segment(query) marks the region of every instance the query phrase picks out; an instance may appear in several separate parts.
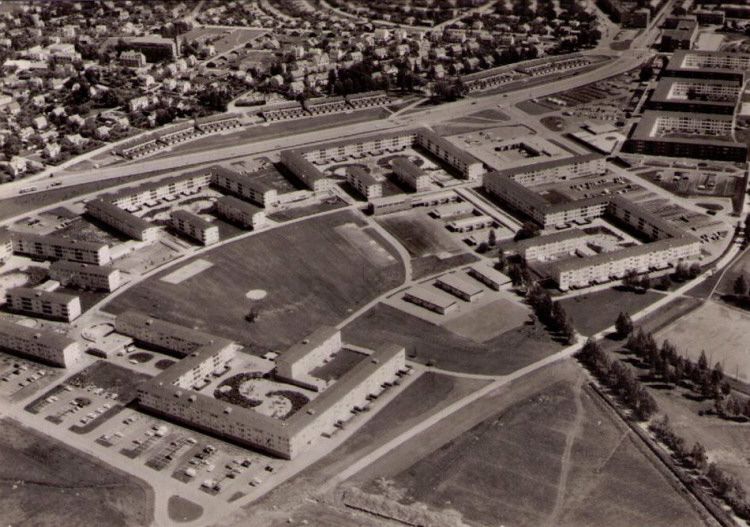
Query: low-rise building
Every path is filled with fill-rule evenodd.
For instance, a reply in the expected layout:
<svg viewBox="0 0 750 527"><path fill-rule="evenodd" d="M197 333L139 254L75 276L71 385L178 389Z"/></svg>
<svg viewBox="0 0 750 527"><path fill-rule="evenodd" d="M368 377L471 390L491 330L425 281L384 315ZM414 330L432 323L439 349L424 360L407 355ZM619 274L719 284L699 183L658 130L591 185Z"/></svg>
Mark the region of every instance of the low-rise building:
<svg viewBox="0 0 750 527"><path fill-rule="evenodd" d="M87 263L97 265L107 265L111 260L109 246L105 244L72 240L50 235L39 235L21 232L13 232L11 235L13 252L35 258L54 260L66 260L74 262Z"/></svg>
<svg viewBox="0 0 750 527"><path fill-rule="evenodd" d="M110 292L115 290L120 286L121 280L120 270L109 266L102 266L64 261L57 261L52 263L49 269L51 279L60 282L61 286Z"/></svg>
<svg viewBox="0 0 750 527"><path fill-rule="evenodd" d="M405 293L404 300L440 314L447 314L457 309L459 304L451 297L441 293L433 288L423 285L419 285L410 289Z"/></svg>
<svg viewBox="0 0 750 527"><path fill-rule="evenodd" d="M219 241L219 227L198 215L185 210L176 210L171 213L171 226L177 231L185 235L198 241L204 245L209 245Z"/></svg>
<svg viewBox="0 0 750 527"><path fill-rule="evenodd" d="M32 328L0 319L0 348L11 353L30 358L51 365L65 368L73 365L81 360L82 356L80 343L74 340L52 331Z"/></svg>
<svg viewBox="0 0 750 527"><path fill-rule="evenodd" d="M435 285L439 288L467 302L475 302L484 294L485 290L480 286L455 274L447 274L436 278Z"/></svg>
<svg viewBox="0 0 750 527"><path fill-rule="evenodd" d="M478 215L474 215L466 218L455 220L447 224L448 229L454 232L471 232L491 227L495 224L495 220L489 216L482 214Z"/></svg>
<svg viewBox="0 0 750 527"><path fill-rule="evenodd" d="M216 204L217 208L217 212L220 216L240 225L244 228L248 229L257 230L265 227L269 224L267 218L263 209L257 206L232 196L223 196L217 200Z"/></svg>
<svg viewBox="0 0 750 527"><path fill-rule="evenodd" d="M18 287L7 290L5 297L7 307L14 311L70 322L77 318L81 313L81 304L78 296L23 287Z"/></svg>
<svg viewBox="0 0 750 527"><path fill-rule="evenodd" d="M511 279L506 275L495 269L493 266L486 262L482 262L473 265L468 269L467 273L475 279L496 291L499 291L503 286L511 283Z"/></svg>

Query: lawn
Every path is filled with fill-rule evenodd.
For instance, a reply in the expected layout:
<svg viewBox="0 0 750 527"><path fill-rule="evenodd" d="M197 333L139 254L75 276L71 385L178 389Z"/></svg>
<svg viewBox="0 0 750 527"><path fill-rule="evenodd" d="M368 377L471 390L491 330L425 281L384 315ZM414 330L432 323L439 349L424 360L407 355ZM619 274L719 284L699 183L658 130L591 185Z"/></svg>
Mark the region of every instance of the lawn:
<svg viewBox="0 0 750 527"><path fill-rule="evenodd" d="M500 298L477 310L468 312L448 322L442 326L458 335L471 339L476 342L484 342L524 324L529 318L529 310L515 302L504 298Z"/></svg>
<svg viewBox="0 0 750 527"><path fill-rule="evenodd" d="M678 494L638 449L634 442L584 390L567 380L557 382L493 415L392 477L393 488L402 495L402 503L424 502L432 509L455 509L471 524L528 526L549 525L591 527L603 525L629 527L634 525L665 526L698 526L702 524L687 502ZM379 483L374 480L366 490L378 491Z"/></svg>
<svg viewBox="0 0 750 527"><path fill-rule="evenodd" d="M68 384L81 388L90 386L101 388L107 392L118 394L117 400L126 406L137 397L137 386L148 380L150 376L113 364L100 360L69 379Z"/></svg>
<svg viewBox="0 0 750 527"><path fill-rule="evenodd" d="M412 256L416 258L445 253L453 253L462 250L461 246L449 235L442 220L432 219L422 210L415 210L389 215L377 220L380 224L400 241Z"/></svg>
<svg viewBox="0 0 750 527"><path fill-rule="evenodd" d="M595 334L613 325L620 312L635 313L663 297L661 293L650 291L644 294L613 288L564 299L559 301L573 320L574 325L579 332L587 336Z"/></svg>
<svg viewBox="0 0 750 527"><path fill-rule="evenodd" d="M384 304L378 304L370 310L344 328L343 336L345 341L372 348L383 342L391 342L405 347L408 355L416 355L414 360L426 364L433 364L438 368L455 371L488 374L507 374L550 355L562 349L562 344L555 342L539 324L518 326L484 342L479 343Z"/></svg>
<svg viewBox="0 0 750 527"><path fill-rule="evenodd" d="M282 350L299 341L323 324L335 324L370 300L402 283L405 273L396 251L381 238L373 235L372 253L352 243L335 228L347 224L366 225L348 210L328 215L263 232L219 247L198 257L213 263L212 267L178 284L171 284L161 281L161 277L176 270L172 267L152 277L118 297L104 309L113 313L133 309L177 323L231 338L257 351ZM267 293L263 299L253 300L247 297L247 292L261 290ZM244 319L251 309L258 309L259 316L252 324ZM387 263L377 258L384 249L395 259Z"/></svg>
<svg viewBox="0 0 750 527"><path fill-rule="evenodd" d="M81 527L104 525L115 527L141 526L151 524L153 505L153 491L142 481L120 472L59 442L5 419L1 425L4 433L0 437L0 487L0 515L6 525L45 527L56 527L60 526Z"/></svg>
<svg viewBox="0 0 750 527"><path fill-rule="evenodd" d="M415 280L420 280L421 278L444 272L457 267L461 267L478 261L481 259L472 253L463 253L444 258L440 258L434 255L426 256L419 258L412 259L412 275Z"/></svg>
<svg viewBox="0 0 750 527"><path fill-rule="evenodd" d="M750 381L750 343L747 338L750 333L750 314L736 308L728 307L715 301L709 301L658 333L660 339L667 339L676 346L679 351L693 361L697 361L702 351L705 351L711 365L721 361L725 373L745 382Z"/></svg>

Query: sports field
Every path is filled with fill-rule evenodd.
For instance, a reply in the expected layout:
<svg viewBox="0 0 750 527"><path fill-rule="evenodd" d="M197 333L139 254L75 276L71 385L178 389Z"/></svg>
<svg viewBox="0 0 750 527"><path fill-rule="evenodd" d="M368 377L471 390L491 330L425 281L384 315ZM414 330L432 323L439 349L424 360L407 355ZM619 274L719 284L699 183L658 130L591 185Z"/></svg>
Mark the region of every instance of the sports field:
<svg viewBox="0 0 750 527"><path fill-rule="evenodd" d="M696 361L704 349L711 365L721 361L725 374L747 382L750 378L750 321L750 314L735 308L728 307L716 302L710 301L657 334L661 339L666 338L677 347L680 353Z"/></svg>
<svg viewBox="0 0 750 527"><path fill-rule="evenodd" d="M224 245L200 256L213 266L177 284L166 283L161 279L177 270L171 268L139 284L114 300L105 310L115 313L133 309L177 323L231 338L258 351L270 349L283 349L303 338L323 324L335 324L370 300L402 283L405 274L397 252L373 230L364 230L374 243L363 243L362 236L352 237L352 226L336 229L347 224L363 226L363 222L351 212L344 211L282 227ZM263 290L267 294L261 299L248 298L247 293L252 290ZM254 322L247 322L245 318L251 310L257 310L258 316ZM383 256L383 250L393 257L392 261Z"/></svg>

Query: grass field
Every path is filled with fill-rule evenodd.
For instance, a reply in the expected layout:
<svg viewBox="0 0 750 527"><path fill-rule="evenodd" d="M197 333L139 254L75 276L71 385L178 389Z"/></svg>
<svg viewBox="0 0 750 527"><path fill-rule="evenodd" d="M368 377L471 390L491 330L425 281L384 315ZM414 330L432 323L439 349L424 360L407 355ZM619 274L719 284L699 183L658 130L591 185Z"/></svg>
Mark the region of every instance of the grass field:
<svg viewBox="0 0 750 527"><path fill-rule="evenodd" d="M529 310L505 298L500 298L478 310L466 313L457 318L451 320L442 326L457 334L477 342L484 342L524 324L529 318Z"/></svg>
<svg viewBox="0 0 750 527"><path fill-rule="evenodd" d="M137 527L150 524L153 510L153 491L143 482L111 468L63 444L27 429L5 418L0 425L3 431L0 435L0 488L0 515L4 525L44 527L85 527L103 525L115 527Z"/></svg>
<svg viewBox="0 0 750 527"><path fill-rule="evenodd" d="M573 320L574 325L579 332L587 336L597 333L608 327L613 325L620 312L626 312L632 314L642 309L663 297L661 293L650 291L643 294L613 288L561 300L562 305Z"/></svg>
<svg viewBox="0 0 750 527"><path fill-rule="evenodd" d="M117 400L123 404L128 404L136 398L137 394L137 386L150 378L148 375L135 372L126 368L100 360L93 364L72 377L68 380L68 384L82 388L90 386L104 389L106 392L118 394Z"/></svg>
<svg viewBox="0 0 750 527"><path fill-rule="evenodd" d="M701 522L690 507L641 453L633 442L579 386L569 381L560 381L492 416L394 476L392 480L404 503L418 501L438 510L455 509L473 524L528 526L548 525L584 527L601 525L631 527L635 525L664 526L700 526ZM371 482L367 491L378 489L377 482Z"/></svg>
<svg viewBox="0 0 750 527"><path fill-rule="evenodd" d="M538 325L522 325L481 343L461 336L387 305L379 304L344 328L343 337L348 342L366 347L372 347L384 342L392 342L405 347L409 355L417 354L414 360L427 364L433 364L438 368L455 371L490 374L507 374L562 349L562 345L552 340L546 331Z"/></svg>
<svg viewBox="0 0 750 527"><path fill-rule="evenodd" d="M133 309L174 322L231 338L256 350L283 349L305 337L322 324L336 324L350 312L367 303L370 299L399 285L404 280L404 270L394 249L375 233L369 233L377 247L382 247L394 257L393 263L378 266L371 261L373 255L354 245L336 231L336 227L350 223L362 226L362 222L351 212L344 211L265 232L222 246L199 257L215 265L196 276L176 285L165 283L160 278L176 269L169 269L136 286L113 301L105 310L115 313ZM250 300L245 296L250 289L267 291L267 296L261 300ZM260 317L253 323L245 322L245 316L255 307L259 309Z"/></svg>
<svg viewBox="0 0 750 527"><path fill-rule="evenodd" d="M477 262L481 259L472 253L463 253L445 258L439 258L436 256L428 256L412 259L412 274L414 279L418 280L424 277L447 271L456 267L460 267L466 265Z"/></svg>
<svg viewBox="0 0 750 527"><path fill-rule="evenodd" d="M750 331L750 314L735 308L731 308L716 302L710 301L674 323L659 333L659 337L669 339L682 354L696 362L704 349L711 364L721 362L725 373L746 382L750 379L750 342L748 338Z"/></svg>
<svg viewBox="0 0 750 527"><path fill-rule="evenodd" d="M380 224L400 241L411 255L416 258L444 253L453 253L464 249L447 233L443 221L430 218L424 211L417 210L394 214L378 219Z"/></svg>

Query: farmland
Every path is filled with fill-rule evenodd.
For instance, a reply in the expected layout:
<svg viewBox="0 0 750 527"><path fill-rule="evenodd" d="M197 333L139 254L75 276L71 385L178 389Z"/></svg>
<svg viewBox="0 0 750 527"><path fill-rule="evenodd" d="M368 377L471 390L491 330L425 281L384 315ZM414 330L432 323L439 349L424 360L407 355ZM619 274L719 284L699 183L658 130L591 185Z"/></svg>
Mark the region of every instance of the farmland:
<svg viewBox="0 0 750 527"><path fill-rule="evenodd" d="M167 270L140 284L114 300L105 309L114 313L133 309L180 324L225 336L258 350L286 347L300 340L322 324L336 324L350 311L365 304L369 299L393 288L403 281L404 273L394 250L374 232L367 233L375 243L370 246L372 253L352 243L351 238L343 235L352 229L336 230L340 225L353 224L361 227L362 223L351 212L340 212L266 232L227 244L201 255L212 267L179 284L169 284L159 279L173 270ZM262 290L268 294L261 300L247 299L247 291ZM258 315L253 323L245 321L245 317L254 308ZM384 250L392 259L380 257Z"/></svg>
<svg viewBox="0 0 750 527"><path fill-rule="evenodd" d="M153 491L142 482L119 472L67 446L20 426L9 420L2 420L3 433L0 437L0 458L4 460L0 467L0 515L6 525L32 525L38 527L109 525L115 527L141 526L150 523L153 505Z"/></svg>

